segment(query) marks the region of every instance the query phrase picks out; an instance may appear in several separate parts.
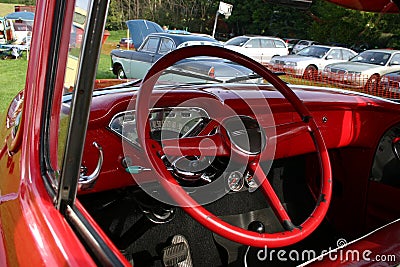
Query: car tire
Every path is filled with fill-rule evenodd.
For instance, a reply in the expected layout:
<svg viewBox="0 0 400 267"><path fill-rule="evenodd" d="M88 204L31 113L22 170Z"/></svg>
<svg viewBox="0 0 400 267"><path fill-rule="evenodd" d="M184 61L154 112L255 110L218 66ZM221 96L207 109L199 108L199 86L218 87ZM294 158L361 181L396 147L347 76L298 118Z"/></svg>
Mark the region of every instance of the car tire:
<svg viewBox="0 0 400 267"><path fill-rule="evenodd" d="M126 77L123 67L121 65L117 65L119 66L116 66L116 70L115 72L116 74L118 79L126 79Z"/></svg>
<svg viewBox="0 0 400 267"><path fill-rule="evenodd" d="M303 74L303 79L311 80L315 80L317 77L317 68L315 66L311 65L307 66Z"/></svg>
<svg viewBox="0 0 400 267"><path fill-rule="evenodd" d="M367 81L364 88L367 92L372 92L377 91L379 84L380 78L379 74L373 74Z"/></svg>

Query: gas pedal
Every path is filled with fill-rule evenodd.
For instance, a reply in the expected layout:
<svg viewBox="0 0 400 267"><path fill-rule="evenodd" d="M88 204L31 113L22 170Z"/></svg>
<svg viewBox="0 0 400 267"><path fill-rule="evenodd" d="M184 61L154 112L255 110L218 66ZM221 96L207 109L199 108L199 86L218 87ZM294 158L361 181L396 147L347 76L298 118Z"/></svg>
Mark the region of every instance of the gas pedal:
<svg viewBox="0 0 400 267"><path fill-rule="evenodd" d="M169 246L163 249L163 262L166 267L192 267L192 261L191 259L189 245L186 239L186 238L181 235L175 235L172 240L172 244Z"/></svg>

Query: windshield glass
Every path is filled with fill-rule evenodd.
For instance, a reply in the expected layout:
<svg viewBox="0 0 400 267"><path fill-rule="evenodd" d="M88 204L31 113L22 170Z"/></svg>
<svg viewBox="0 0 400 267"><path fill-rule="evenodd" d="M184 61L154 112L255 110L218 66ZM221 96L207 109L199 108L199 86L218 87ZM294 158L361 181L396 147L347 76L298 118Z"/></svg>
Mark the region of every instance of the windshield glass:
<svg viewBox="0 0 400 267"><path fill-rule="evenodd" d="M32 25L27 23L14 23L13 26L15 31L32 31Z"/></svg>
<svg viewBox="0 0 400 267"><path fill-rule="evenodd" d="M248 83L263 83L263 80L251 70L234 62L220 58L212 57L200 56L186 59L178 62L164 71L159 79L160 83L185 84L219 83L229 83L233 82Z"/></svg>
<svg viewBox="0 0 400 267"><path fill-rule="evenodd" d="M373 51L366 51L361 53L349 61L356 62L365 63L369 64L378 65L386 65L390 57L390 53L381 52Z"/></svg>
<svg viewBox="0 0 400 267"><path fill-rule="evenodd" d="M321 58L325 56L326 54L330 49L326 47L312 46L308 46L310 47L307 47L298 52L297 55L304 56L319 58Z"/></svg>
<svg viewBox="0 0 400 267"><path fill-rule="evenodd" d="M188 46L197 45L212 45L221 46L219 42L215 41L189 41L179 44L177 48L179 48Z"/></svg>
<svg viewBox="0 0 400 267"><path fill-rule="evenodd" d="M243 45L250 39L246 37L238 37L234 38L226 42L225 45L244 46Z"/></svg>

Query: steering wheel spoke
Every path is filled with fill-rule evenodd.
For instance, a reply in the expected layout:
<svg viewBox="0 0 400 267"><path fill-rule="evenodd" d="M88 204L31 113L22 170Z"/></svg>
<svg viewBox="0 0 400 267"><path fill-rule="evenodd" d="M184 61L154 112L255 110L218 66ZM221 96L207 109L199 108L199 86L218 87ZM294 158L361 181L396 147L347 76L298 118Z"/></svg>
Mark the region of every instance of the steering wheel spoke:
<svg viewBox="0 0 400 267"><path fill-rule="evenodd" d="M284 229L290 231L294 229L295 227L292 222L287 212L279 198L270 183L261 167L255 162L252 162L249 166L250 172L251 170L256 180L260 185L260 188L267 199L271 207Z"/></svg>
<svg viewBox="0 0 400 267"><path fill-rule="evenodd" d="M147 149L151 151L151 154L155 155L159 158L161 159L164 155L165 154L160 144L155 140L151 138L146 138L147 148Z"/></svg>

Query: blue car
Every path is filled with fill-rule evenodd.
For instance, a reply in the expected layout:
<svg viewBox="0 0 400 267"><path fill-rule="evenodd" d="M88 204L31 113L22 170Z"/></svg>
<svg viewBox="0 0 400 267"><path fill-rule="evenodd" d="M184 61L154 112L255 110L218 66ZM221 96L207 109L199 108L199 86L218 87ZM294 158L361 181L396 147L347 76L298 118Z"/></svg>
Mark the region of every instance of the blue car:
<svg viewBox="0 0 400 267"><path fill-rule="evenodd" d="M114 74L120 79L127 78L143 78L147 71L152 66L154 62L167 53L179 47L191 45L203 45L207 44L214 45L219 45L219 41L208 37L192 34L178 34L162 32L158 32L149 34L138 48L137 50L124 50L116 49L111 52L112 69Z"/></svg>
<svg viewBox="0 0 400 267"><path fill-rule="evenodd" d="M184 31L165 31L156 23L145 20L129 20L127 23L135 50L126 50L116 49L111 52L111 69L118 79L142 79L153 64L160 58L171 51L182 47L194 45L203 45L222 46L222 44L210 36L199 34L194 34ZM252 71L230 61L208 57L196 57L179 62L167 70L161 79L165 81L186 82L194 82L207 80L211 82L227 82L225 81L246 82L251 81L254 76Z"/></svg>

